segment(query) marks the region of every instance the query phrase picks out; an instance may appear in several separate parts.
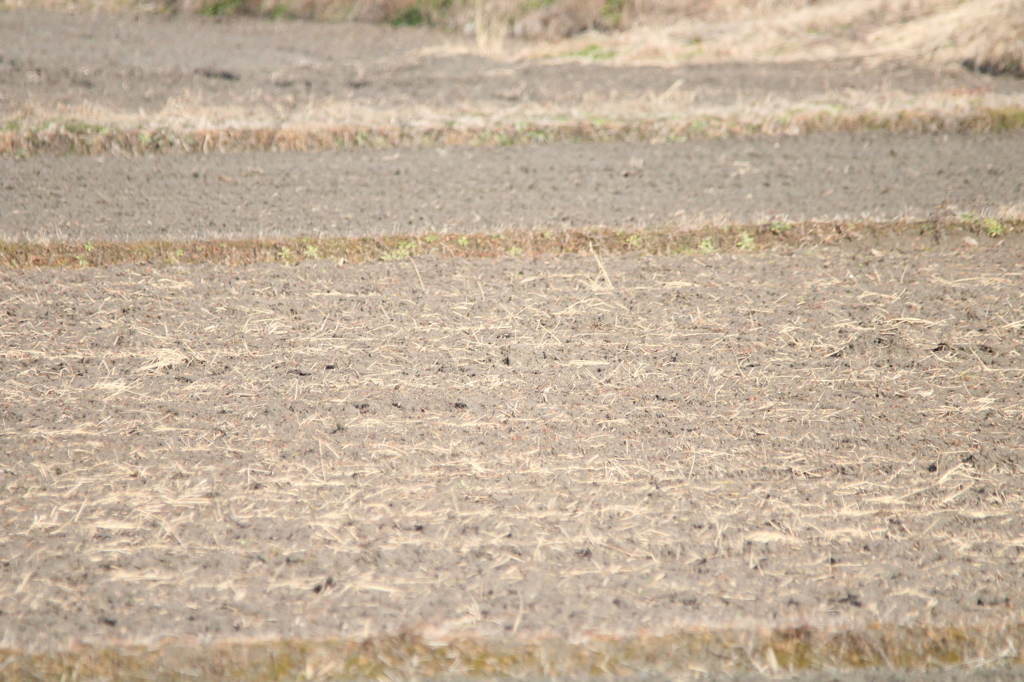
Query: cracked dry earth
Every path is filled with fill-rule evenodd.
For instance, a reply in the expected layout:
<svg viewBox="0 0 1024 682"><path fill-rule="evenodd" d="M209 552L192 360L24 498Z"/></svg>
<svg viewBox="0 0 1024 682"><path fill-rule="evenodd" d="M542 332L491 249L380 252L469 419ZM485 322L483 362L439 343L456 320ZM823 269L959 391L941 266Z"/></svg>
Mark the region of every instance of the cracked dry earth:
<svg viewBox="0 0 1024 682"><path fill-rule="evenodd" d="M418 260L353 266L310 260L299 266L150 266L0 272L0 481L0 645L44 649L77 641L153 641L165 636L355 636L412 631L431 637L660 632L699 625L859 627L874 623L990 625L1017 621L1024 596L1021 443L1024 305L1021 240L935 243L908 235L881 250L853 241L799 250L695 257L571 256L550 259Z"/></svg>

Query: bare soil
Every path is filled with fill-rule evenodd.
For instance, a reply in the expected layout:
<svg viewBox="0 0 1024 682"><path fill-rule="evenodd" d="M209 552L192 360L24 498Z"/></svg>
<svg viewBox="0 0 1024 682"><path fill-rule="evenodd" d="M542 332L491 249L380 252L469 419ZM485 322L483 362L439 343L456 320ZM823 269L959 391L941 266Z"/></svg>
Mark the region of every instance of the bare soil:
<svg viewBox="0 0 1024 682"><path fill-rule="evenodd" d="M1 629L7 646L48 646L116 637L149 640L168 635L320 636L414 631L488 635L664 632L697 625L844 626L919 623L987 624L1015 621L1024 591L1020 567L1021 514L1022 258L1019 245L921 251L930 239L882 253L835 247L740 257L427 260L348 267L326 262L287 266L27 270L3 273L4 487Z"/></svg>
<svg viewBox="0 0 1024 682"><path fill-rule="evenodd" d="M369 150L315 153L260 153L82 157L37 156L18 162L0 160L5 173L0 189L0 237L9 240L64 240L240 239L252 237L343 236L437 232L489 233L510 228L585 227L599 225L626 229L693 225L716 221L749 223L784 216L792 220L924 218L958 212L1019 216L1024 210L1024 130L983 135L900 134L877 131L773 138L698 140L677 144L534 145L492 148Z"/></svg>
<svg viewBox="0 0 1024 682"><path fill-rule="evenodd" d="M601 670L655 679L741 670L769 673L811 667L951 667L944 680L980 665L988 681L1023 663L1024 545L1024 241L1011 224L970 217L974 232L942 229L950 215L1017 216L1024 198L1024 134L1008 131L970 135L871 131L648 144L543 145L270 153L1 157L0 239L58 242L218 239L494 231L604 226L627 229L797 218L936 216L929 229L847 229L813 242L667 255L602 253L600 248L558 257L450 258L394 253L391 260L353 265L310 255L298 265L158 265L0 270L0 617L0 677L76 675L114 646L121 675L167 650L151 646L171 639L206 657L202 676L232 677L209 652L232 643L269 658L264 679L344 676L308 642L384 640L381 668L345 668L361 677L444 675L415 667L449 643L505 643L568 642L580 656L620 641L621 667L558 667L544 654L471 668L445 657L445 675L599 676ZM923 65L853 62L663 68L494 62L472 53L456 37L376 27L0 12L0 110L174 108L176 99L288 109L327 95L385 106L514 106L525 96L569 106L623 93L642 99L683 79L713 101L807 95L824 87L931 93L954 87L1020 92L1022 81ZM291 640L306 659L275 662L275 652ZM777 653L741 633L779 633ZM183 680L193 668L174 664L163 677ZM877 671L863 679L921 679ZM811 640L832 658L811 658Z"/></svg>

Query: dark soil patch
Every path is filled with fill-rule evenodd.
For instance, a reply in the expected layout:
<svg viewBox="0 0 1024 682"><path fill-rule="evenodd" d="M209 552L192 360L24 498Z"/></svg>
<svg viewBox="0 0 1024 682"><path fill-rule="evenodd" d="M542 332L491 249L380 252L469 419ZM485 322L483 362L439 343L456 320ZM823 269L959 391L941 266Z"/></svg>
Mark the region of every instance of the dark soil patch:
<svg viewBox="0 0 1024 682"><path fill-rule="evenodd" d="M677 144L536 145L499 148L368 150L311 154L287 153L74 157L36 157L24 160L0 158L0 238L8 240L138 240L410 234L438 231L485 233L513 228L604 226L623 229L670 225L691 226L714 220L751 223L783 215L791 220L924 217L952 212L996 213L1024 203L1024 131L984 135L899 134L886 132L834 133L792 137L693 141Z"/></svg>

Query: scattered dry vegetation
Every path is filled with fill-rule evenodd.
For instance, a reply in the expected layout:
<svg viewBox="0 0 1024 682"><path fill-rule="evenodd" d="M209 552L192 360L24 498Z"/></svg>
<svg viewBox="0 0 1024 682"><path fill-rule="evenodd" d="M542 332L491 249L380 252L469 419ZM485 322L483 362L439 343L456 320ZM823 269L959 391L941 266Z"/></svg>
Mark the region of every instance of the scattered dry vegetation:
<svg viewBox="0 0 1024 682"><path fill-rule="evenodd" d="M156 0L2 0L6 7L39 6L57 9L91 9L173 11L212 15L235 14L327 20L356 20L402 24L429 24L476 35L481 48L500 53L508 36L556 44L517 50L519 56L543 57L574 55L626 63L667 63L724 61L796 60L850 56L930 60L965 64L984 72L1024 77L1024 0L825 0L556 0ZM568 44L559 41L575 36Z"/></svg>
<svg viewBox="0 0 1024 682"><path fill-rule="evenodd" d="M1005 106L977 107L977 98L949 98L932 108L926 105L910 108L870 104L846 109L829 104L800 106L784 112L749 106L739 113L693 115L659 119L637 118L635 109L626 117L609 120L600 117L566 121L544 109L533 115L518 110L513 116L519 121L498 119L480 124L478 115L464 117L470 120L433 123L342 125L319 123L300 123L277 127L250 127L251 119L236 128L229 119L223 127L207 128L193 127L210 121L211 111L201 109L183 121L179 116L173 126L153 127L154 119L124 121L122 116L106 116L92 108L84 116L94 115L87 121L68 120L58 112L54 121L36 112L10 119L0 135L0 155L125 153L136 154L171 151L191 153L257 151L316 151L370 147L490 145L567 142L680 142L690 139L758 135L788 135L835 131L884 130L903 132L991 132L1024 127L1024 108L1019 97L1001 103L999 96L988 98ZM388 112L374 112L370 117L386 121Z"/></svg>
<svg viewBox="0 0 1024 682"><path fill-rule="evenodd" d="M1 243L0 535L0 679L333 679L441 676L674 676L736 671L1020 665L1024 490L1020 441L1024 307L1021 303L1020 219L962 217L887 224L770 222L689 230L508 232L500 235L428 234L407 237L120 243ZM1024 4L1019 0L646 1L234 0L141 4L125 0L4 0L6 6L167 11L432 24L477 33L481 48L515 58L605 60L616 64L861 57L925 59L1024 77ZM864 101L671 116L672 97L615 111L595 109L567 122L557 109L466 116L437 111L422 124L389 125L379 112L306 111L307 120L265 121L208 111L169 122L108 112L20 111L4 120L0 154L191 152L611 140L674 141L696 137L862 129L982 131L1024 127L1019 99L959 94L912 106ZM509 36L547 41L509 46Z"/></svg>
<svg viewBox="0 0 1024 682"><path fill-rule="evenodd" d="M137 263L172 265L211 263L234 266L261 263L295 264L303 261L330 260L347 263L399 260L428 256L451 258L535 257L585 253L596 248L600 253L665 255L726 253L770 249L808 247L823 244L881 242L897 234L922 236L936 243L967 240L975 243L995 239L1015 239L1022 231L1024 222L1019 218L961 216L953 219L874 222L791 222L782 218L755 225L709 225L702 227L619 230L596 228L585 230L513 230L491 235L438 233L347 238L312 238L193 241L69 242L0 241L0 267L13 268L40 267L90 267Z"/></svg>
<svg viewBox="0 0 1024 682"><path fill-rule="evenodd" d="M443 643L426 641L414 635L376 638L360 642L331 640L222 643L205 647L172 642L150 647L123 647L40 654L7 653L0 678L4 682L43 679L115 680L158 679L167 681L228 679L239 682L281 682L295 680L413 679L578 678L651 679L700 679L708 671L773 673L872 668L924 670L938 666L947 669L1023 664L1024 635L1019 627L993 631L946 628L878 628L855 632L824 632L805 629L741 633L711 629L688 632L669 637L591 638L583 644L556 641L487 643L469 639ZM992 642L999 642L1002 648L990 649Z"/></svg>
<svg viewBox="0 0 1024 682"><path fill-rule="evenodd" d="M1024 75L1024 3L1020 0L970 0L962 3L949 0L834 0L814 3L758 3L753 7L727 3L709 3L707 13L671 13L672 3L666 3L664 20L606 37L599 43L623 62L673 64L689 62L706 63L724 61L796 61L857 56L878 59L916 60L969 65L984 72ZM532 55L555 54L550 47L540 46L527 52ZM581 35L568 43L570 49L588 39Z"/></svg>
<svg viewBox="0 0 1024 682"><path fill-rule="evenodd" d="M696 93L681 86L638 97L600 97L565 105L527 101L454 102L450 104L385 105L321 98L298 106L278 104L212 105L184 92L154 110L122 110L94 101L62 105L25 102L4 112L0 124L0 154L69 153L235 150L316 150L362 146L482 144L509 144L525 142L625 140L672 141L705 136L800 133L867 129L961 131L987 131L1024 126L1024 98L1017 93L957 90L912 95L896 90L824 92L807 100L778 94L761 101L743 101L728 105L695 105ZM871 60L930 61L940 65L963 64L985 73L1024 75L1024 0L971 0L959 4L945 0L832 0L828 2L654 2L622 4L636 16L628 30L606 31L588 30L557 41L521 42L487 50L495 59L574 61L672 66L689 63L792 61L854 57ZM432 47L431 56L464 54L470 46ZM503 35L529 18L525 15L492 35ZM550 12L571 6L555 2L536 11Z"/></svg>
<svg viewBox="0 0 1024 682"><path fill-rule="evenodd" d="M1022 321L1020 249L1008 225L996 238L980 223L936 250L936 230L829 243L796 240L785 249L745 253L743 233L692 258L654 256L608 240L561 257L477 259L419 256L411 246L391 259L351 266L313 258L297 266L199 264L0 270L3 399L0 468L7 496L0 508L0 627L8 648L0 674L16 679L66 674L256 677L459 674L684 674L687 666L753 670L1019 664L1023 490L1020 440ZM101 645L112 637L141 640L145 648L84 647L54 654L72 641ZM284 641L234 645L223 638L265 639L275 633ZM779 222L767 234L795 234L805 228ZM185 645L157 646L169 635L185 637Z"/></svg>

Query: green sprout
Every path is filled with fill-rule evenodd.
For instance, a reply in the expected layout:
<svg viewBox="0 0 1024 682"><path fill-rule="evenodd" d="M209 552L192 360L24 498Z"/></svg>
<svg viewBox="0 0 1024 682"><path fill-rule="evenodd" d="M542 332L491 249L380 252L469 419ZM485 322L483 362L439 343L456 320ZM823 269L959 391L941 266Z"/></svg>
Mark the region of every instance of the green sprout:
<svg viewBox="0 0 1024 682"><path fill-rule="evenodd" d="M992 218L986 218L981 221L982 228L983 227L990 238L997 238L1005 234L1005 229L999 220Z"/></svg>
<svg viewBox="0 0 1024 682"><path fill-rule="evenodd" d="M588 59L599 60L608 60L614 58L615 52L607 48L602 47L598 45L592 44L580 50L570 53L568 56L580 57Z"/></svg>
<svg viewBox="0 0 1024 682"><path fill-rule="evenodd" d="M410 240L402 240L397 244L396 248L389 252L381 255L380 259L385 261L402 260L410 258L416 245L414 241Z"/></svg>

